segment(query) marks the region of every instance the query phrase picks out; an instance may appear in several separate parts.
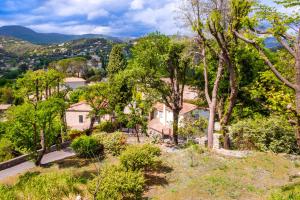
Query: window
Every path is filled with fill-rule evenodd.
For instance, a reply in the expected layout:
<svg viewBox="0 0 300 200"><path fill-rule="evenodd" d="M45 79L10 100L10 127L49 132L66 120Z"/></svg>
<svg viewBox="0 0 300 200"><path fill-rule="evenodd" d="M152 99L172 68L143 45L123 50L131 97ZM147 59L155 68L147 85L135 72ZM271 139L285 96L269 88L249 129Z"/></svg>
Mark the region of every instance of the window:
<svg viewBox="0 0 300 200"><path fill-rule="evenodd" d="M79 123L83 123L83 115L79 115Z"/></svg>
<svg viewBox="0 0 300 200"><path fill-rule="evenodd" d="M163 118L163 113L161 112L159 112L159 118Z"/></svg>

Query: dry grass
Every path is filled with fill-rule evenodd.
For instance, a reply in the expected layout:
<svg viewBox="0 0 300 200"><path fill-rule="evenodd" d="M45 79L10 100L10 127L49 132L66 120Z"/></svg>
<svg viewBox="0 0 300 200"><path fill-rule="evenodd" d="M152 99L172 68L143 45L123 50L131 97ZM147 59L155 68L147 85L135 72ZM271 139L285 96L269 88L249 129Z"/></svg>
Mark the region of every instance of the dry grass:
<svg viewBox="0 0 300 200"><path fill-rule="evenodd" d="M209 200L227 200L231 199L248 200L267 199L271 191L280 186L291 183L290 177L295 174L300 170L293 162L281 156L269 153L257 153L247 158L241 159L227 158L219 156L209 152L200 155L196 155L194 167L190 167L191 161L190 156L188 151L182 151L163 155L165 162L174 170L169 173L161 174L168 184L160 185L153 185L145 195L151 199L176 200L198 200L202 199Z"/></svg>
<svg viewBox="0 0 300 200"><path fill-rule="evenodd" d="M242 159L227 158L215 154L211 152L207 152L200 154L194 154L194 166L191 168L191 161L190 152L186 150L183 150L172 153L163 153L162 157L163 161L163 166L157 171L150 172L146 174L147 184L145 195L145 199L162 200L230 200L234 199L243 200L248 200L267 199L271 192L286 184L290 184L300 180L292 177L300 171L300 165L284 157L270 153L256 153L249 157ZM83 182L80 186L82 192L82 196L88 197L89 195L86 189L85 181L89 180L96 172L97 167L107 164L118 163L118 158L109 156L101 161L100 165L93 161L75 157L63 160L41 168L34 168L32 171L43 173L59 172L71 172L74 176L82 178ZM12 177L5 183L14 184L18 179L18 177Z"/></svg>

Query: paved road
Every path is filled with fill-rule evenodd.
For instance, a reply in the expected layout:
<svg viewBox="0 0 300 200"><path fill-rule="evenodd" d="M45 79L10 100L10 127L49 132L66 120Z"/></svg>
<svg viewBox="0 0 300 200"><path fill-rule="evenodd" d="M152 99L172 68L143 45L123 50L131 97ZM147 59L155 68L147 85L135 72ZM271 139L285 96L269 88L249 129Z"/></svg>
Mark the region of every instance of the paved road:
<svg viewBox="0 0 300 200"><path fill-rule="evenodd" d="M6 179L7 178L11 176L14 176L18 174L26 172L35 167L34 163L32 161L29 161L22 163L13 167L0 171L0 180ZM75 153L69 148L64 149L59 151L56 151L46 154L43 158L41 162L43 164L51 163L51 162L64 159L75 155Z"/></svg>

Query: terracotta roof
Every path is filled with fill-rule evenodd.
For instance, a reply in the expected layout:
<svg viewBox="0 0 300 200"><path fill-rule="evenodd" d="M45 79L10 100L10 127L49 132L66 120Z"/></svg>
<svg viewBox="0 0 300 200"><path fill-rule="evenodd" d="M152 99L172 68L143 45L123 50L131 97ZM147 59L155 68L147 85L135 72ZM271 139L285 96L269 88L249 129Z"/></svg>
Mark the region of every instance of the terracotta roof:
<svg viewBox="0 0 300 200"><path fill-rule="evenodd" d="M161 111L163 111L163 108L164 104L159 102L158 102L153 106L156 110Z"/></svg>
<svg viewBox="0 0 300 200"><path fill-rule="evenodd" d="M86 80L82 78L74 77L68 77L64 79L65 84L67 82L85 82Z"/></svg>
<svg viewBox="0 0 300 200"><path fill-rule="evenodd" d="M13 105L9 104L0 104L0 110L6 110Z"/></svg>
<svg viewBox="0 0 300 200"><path fill-rule="evenodd" d="M180 110L180 114L185 114L190 112L198 108L196 105L188 103L183 103L183 107L181 111Z"/></svg>
<svg viewBox="0 0 300 200"><path fill-rule="evenodd" d="M88 112L92 111L92 110L91 106L84 101L71 105L67 111L74 111L81 112L79 111L84 112Z"/></svg>

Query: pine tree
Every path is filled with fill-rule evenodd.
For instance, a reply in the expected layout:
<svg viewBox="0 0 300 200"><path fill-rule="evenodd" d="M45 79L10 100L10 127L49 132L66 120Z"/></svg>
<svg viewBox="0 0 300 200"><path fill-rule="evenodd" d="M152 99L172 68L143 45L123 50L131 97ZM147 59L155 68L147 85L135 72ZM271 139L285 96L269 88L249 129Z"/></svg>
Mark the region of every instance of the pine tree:
<svg viewBox="0 0 300 200"><path fill-rule="evenodd" d="M123 71L126 67L126 58L124 53L123 46L118 44L113 47L109 57L109 61L107 69L108 75L111 78L116 74L121 71Z"/></svg>
<svg viewBox="0 0 300 200"><path fill-rule="evenodd" d="M279 0L275 1L276 3L281 4L286 7L290 7L299 6L300 5L300 1L298 0Z"/></svg>

